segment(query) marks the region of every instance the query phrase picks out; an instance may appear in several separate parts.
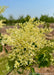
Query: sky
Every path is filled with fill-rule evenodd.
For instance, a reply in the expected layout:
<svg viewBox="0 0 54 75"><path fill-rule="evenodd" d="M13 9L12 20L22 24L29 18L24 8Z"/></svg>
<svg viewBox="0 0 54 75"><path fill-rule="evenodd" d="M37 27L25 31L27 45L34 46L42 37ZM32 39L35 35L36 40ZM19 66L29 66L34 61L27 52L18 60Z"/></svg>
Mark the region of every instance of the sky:
<svg viewBox="0 0 54 75"><path fill-rule="evenodd" d="M54 0L0 0L0 6L8 6L8 7L3 14L5 18L6 16L7 18L11 15L15 18L17 19L18 17L24 15L22 16L30 15L32 17L40 17L40 16L45 14L50 16L54 16Z"/></svg>

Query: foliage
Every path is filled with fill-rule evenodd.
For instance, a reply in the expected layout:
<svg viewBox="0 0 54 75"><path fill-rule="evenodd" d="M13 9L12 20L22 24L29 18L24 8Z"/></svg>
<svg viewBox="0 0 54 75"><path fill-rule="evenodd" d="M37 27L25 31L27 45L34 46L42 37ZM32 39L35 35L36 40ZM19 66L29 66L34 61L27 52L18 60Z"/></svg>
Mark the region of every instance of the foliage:
<svg viewBox="0 0 54 75"><path fill-rule="evenodd" d="M29 75L40 75L40 74L35 72L34 68L31 68L31 73L30 71Z"/></svg>
<svg viewBox="0 0 54 75"><path fill-rule="evenodd" d="M34 21L40 20L37 18L39 17L35 17L35 20Z"/></svg>
<svg viewBox="0 0 54 75"><path fill-rule="evenodd" d="M10 15L8 19L5 17L1 15L0 16L0 20L1 20L5 19L6 21L7 22L3 22L7 25L15 25L15 23L23 23L28 22L31 17L30 15L25 16L27 17L21 16L20 15L18 19L14 19L12 15ZM54 23L54 17L53 16L49 17L48 15L41 15L41 17L40 18L36 17L35 17L34 21L38 21L38 20L48 23ZM46 23L45 25L47 25Z"/></svg>
<svg viewBox="0 0 54 75"><path fill-rule="evenodd" d="M8 26L9 25L15 25L15 23L23 23L27 21L29 21L29 19L31 18L28 14L26 17L22 16L21 17L20 15L18 19L14 19L12 15L11 14L7 20L7 18L2 16L1 14L0 16L0 20L6 19L5 20L7 21L3 22Z"/></svg>
<svg viewBox="0 0 54 75"><path fill-rule="evenodd" d="M24 18L25 17L21 16L19 17L18 22L19 23L23 23L27 21L28 22L31 17L28 15Z"/></svg>
<svg viewBox="0 0 54 75"><path fill-rule="evenodd" d="M24 23L25 21L23 16L20 16L18 20L19 23Z"/></svg>
<svg viewBox="0 0 54 75"><path fill-rule="evenodd" d="M7 45L12 46L12 51L8 56L8 68L11 69L15 68L18 72L20 68L25 69L28 65L30 67L35 64L41 66L46 66L50 65L51 62L52 64L51 57L53 56L49 54L52 53L51 50L52 48L54 51L54 42L49 41L51 40L46 40L45 33L50 33L48 32L53 31L49 28L48 30L45 26L45 28L39 28L37 27L41 24L44 24L44 22L34 21L34 17L32 20L32 18L27 22L23 23L19 23L19 24L21 28L19 29L17 28L17 24L12 30L11 28L7 30L7 33L9 33L9 35L5 34L7 35L3 35L2 45L3 44L4 45L5 44L9 44ZM46 47L48 48L45 48Z"/></svg>
<svg viewBox="0 0 54 75"><path fill-rule="evenodd" d="M4 15L0 15L0 20L6 20L5 16L4 18L3 16Z"/></svg>
<svg viewBox="0 0 54 75"><path fill-rule="evenodd" d="M4 12L7 7L8 6L0 6L0 14Z"/></svg>
<svg viewBox="0 0 54 75"><path fill-rule="evenodd" d="M45 23L43 26L45 29L45 27L49 29L50 25L49 23Z"/></svg>
<svg viewBox="0 0 54 75"><path fill-rule="evenodd" d="M26 23L26 20L28 22L31 17L28 15L24 18Z"/></svg>
<svg viewBox="0 0 54 75"><path fill-rule="evenodd" d="M0 20L0 28L1 28L5 25L7 24L2 23L6 21L4 19L2 15L0 15L0 19L2 19L4 20ZM2 36L0 32L0 52L4 51L3 50L3 47L1 43L2 40ZM5 6L1 7L0 5L0 14L4 12L7 7ZM7 52L6 48L5 51Z"/></svg>
<svg viewBox="0 0 54 75"><path fill-rule="evenodd" d="M51 62L52 63L51 59L54 59L52 54L54 49L54 47L50 47L46 46L42 48L38 51L37 52L37 56L35 57L37 61L37 64L39 64L39 67L43 67L48 66L46 67L50 66Z"/></svg>
<svg viewBox="0 0 54 75"><path fill-rule="evenodd" d="M54 23L54 17L53 16L49 17L48 15L41 15L40 20L43 21L50 23Z"/></svg>
<svg viewBox="0 0 54 75"><path fill-rule="evenodd" d="M7 24L2 23L6 20L0 20L0 28L1 28L5 25Z"/></svg>
<svg viewBox="0 0 54 75"><path fill-rule="evenodd" d="M2 23L5 21L3 16L1 14L2 13L4 12L7 7L8 6L0 6L0 27L0 28L4 27L2 26L6 24Z"/></svg>
<svg viewBox="0 0 54 75"><path fill-rule="evenodd" d="M0 57L0 75L6 75L8 72L6 68L6 65L8 61L7 60L7 56L5 55L1 56Z"/></svg>
<svg viewBox="0 0 54 75"><path fill-rule="evenodd" d="M10 25L13 23L14 23L14 19L12 15L10 15L8 20Z"/></svg>

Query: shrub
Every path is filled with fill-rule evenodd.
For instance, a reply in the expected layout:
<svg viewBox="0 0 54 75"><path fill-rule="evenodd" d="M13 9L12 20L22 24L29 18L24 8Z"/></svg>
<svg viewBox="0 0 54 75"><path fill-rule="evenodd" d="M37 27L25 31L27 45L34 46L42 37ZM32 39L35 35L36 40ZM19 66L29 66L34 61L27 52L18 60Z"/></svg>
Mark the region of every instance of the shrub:
<svg viewBox="0 0 54 75"><path fill-rule="evenodd" d="M16 69L18 73L20 68L25 69L27 68L25 67L30 67L35 64L37 65L37 63L40 67L40 65L43 66L48 66L50 64L51 60L51 54L50 56L51 51L50 53L51 49L48 53L49 48L54 47L54 42L51 43L50 40L46 40L45 32L46 33L47 33L52 30L45 28L39 28L37 27L41 24L43 24L43 22L35 21L34 23L34 19L30 19L29 22L26 22L22 24L23 23L18 24L22 27L19 29L18 29L16 24L15 28L11 29L11 28L7 30L7 33L9 33L9 35L5 34L7 35L4 35L2 42L2 44L9 44L7 45L12 46L12 51L8 56L8 67L10 70L15 69ZM43 48L46 47L48 48Z"/></svg>

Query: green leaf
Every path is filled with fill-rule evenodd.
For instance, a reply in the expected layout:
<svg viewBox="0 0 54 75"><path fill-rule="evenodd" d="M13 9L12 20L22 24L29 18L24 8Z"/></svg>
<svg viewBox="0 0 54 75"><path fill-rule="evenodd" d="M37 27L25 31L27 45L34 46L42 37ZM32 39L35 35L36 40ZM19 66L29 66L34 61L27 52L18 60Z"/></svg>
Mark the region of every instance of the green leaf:
<svg viewBox="0 0 54 75"><path fill-rule="evenodd" d="M0 52L4 51L3 50L3 46L1 44L0 46Z"/></svg>
<svg viewBox="0 0 54 75"><path fill-rule="evenodd" d="M22 72L18 71L17 70L18 74L23 74L23 70Z"/></svg>
<svg viewBox="0 0 54 75"><path fill-rule="evenodd" d="M34 68L31 68L31 72L35 72Z"/></svg>
<svg viewBox="0 0 54 75"><path fill-rule="evenodd" d="M8 50L5 48L4 48L6 53L8 53Z"/></svg>
<svg viewBox="0 0 54 75"><path fill-rule="evenodd" d="M31 73L30 71L29 75L36 75L36 73L34 69L35 68L31 68Z"/></svg>
<svg viewBox="0 0 54 75"><path fill-rule="evenodd" d="M38 73L36 73L36 75L41 75Z"/></svg>

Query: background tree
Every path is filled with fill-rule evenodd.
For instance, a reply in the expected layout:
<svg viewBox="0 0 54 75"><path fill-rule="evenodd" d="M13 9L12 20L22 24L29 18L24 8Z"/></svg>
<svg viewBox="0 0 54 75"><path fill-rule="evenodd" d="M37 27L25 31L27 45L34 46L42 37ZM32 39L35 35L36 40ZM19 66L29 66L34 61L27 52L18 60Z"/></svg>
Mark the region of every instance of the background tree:
<svg viewBox="0 0 54 75"><path fill-rule="evenodd" d="M28 15L24 18L25 20L26 21L30 21L28 20L32 17Z"/></svg>

